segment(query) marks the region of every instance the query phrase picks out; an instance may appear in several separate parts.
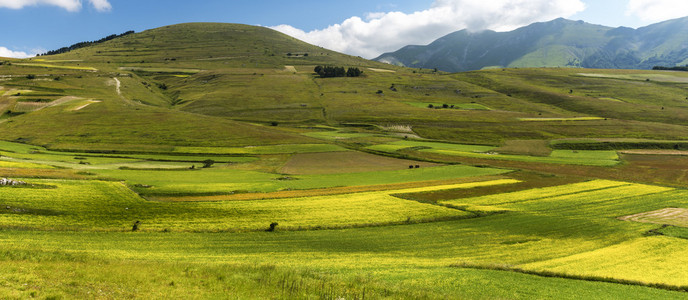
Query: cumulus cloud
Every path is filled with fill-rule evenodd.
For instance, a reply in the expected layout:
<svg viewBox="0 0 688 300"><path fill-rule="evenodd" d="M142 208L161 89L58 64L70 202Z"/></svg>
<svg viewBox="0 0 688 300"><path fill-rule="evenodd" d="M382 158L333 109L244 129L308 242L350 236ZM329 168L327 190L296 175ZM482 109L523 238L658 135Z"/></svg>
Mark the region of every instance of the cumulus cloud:
<svg viewBox="0 0 688 300"><path fill-rule="evenodd" d="M55 6L60 7L68 11L72 12L76 12L82 9L82 0L0 0L0 8L21 9L28 6L33 6L44 5ZM89 0L96 10L102 12L111 10L111 5L108 0Z"/></svg>
<svg viewBox="0 0 688 300"><path fill-rule="evenodd" d="M379 12L369 13L364 19L354 16L338 24L332 25L326 28L307 32L289 25L279 25L271 28L313 44L337 51L369 58L373 58L384 52L393 51L410 44L427 44L440 37L458 30L465 29L476 31L487 29L502 31L512 30L539 21L545 21L560 17L568 17L585 9L584 3L579 0L436 0L429 9L411 13L393 12Z"/></svg>
<svg viewBox="0 0 688 300"><path fill-rule="evenodd" d="M110 11L112 8L111 4L107 1L109 0L89 0L89 1L94 7L97 11L102 12Z"/></svg>
<svg viewBox="0 0 688 300"><path fill-rule="evenodd" d="M631 15L639 17L641 20L649 22L657 22L686 16L688 9L688 1L682 0L630 0L627 6L626 14L630 16Z"/></svg>
<svg viewBox="0 0 688 300"><path fill-rule="evenodd" d="M26 58L35 56L35 54L29 54L25 52L21 51L13 51L5 47L0 47L0 57L21 58Z"/></svg>

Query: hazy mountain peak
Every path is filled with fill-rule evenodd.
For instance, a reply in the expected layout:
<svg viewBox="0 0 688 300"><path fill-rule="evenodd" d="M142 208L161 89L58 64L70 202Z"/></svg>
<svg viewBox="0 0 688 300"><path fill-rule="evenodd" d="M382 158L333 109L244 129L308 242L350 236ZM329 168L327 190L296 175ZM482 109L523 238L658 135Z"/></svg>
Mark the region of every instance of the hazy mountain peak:
<svg viewBox="0 0 688 300"><path fill-rule="evenodd" d="M465 30L458 31L445 36L426 46L405 47L397 51L381 55L375 60L409 67L432 68L453 72L482 69L488 67L577 67L600 68L649 69L656 65L673 66L688 63L688 17L659 23L636 29L625 27L614 28L560 18L545 22L534 23L509 32L495 32L485 31L472 33Z"/></svg>

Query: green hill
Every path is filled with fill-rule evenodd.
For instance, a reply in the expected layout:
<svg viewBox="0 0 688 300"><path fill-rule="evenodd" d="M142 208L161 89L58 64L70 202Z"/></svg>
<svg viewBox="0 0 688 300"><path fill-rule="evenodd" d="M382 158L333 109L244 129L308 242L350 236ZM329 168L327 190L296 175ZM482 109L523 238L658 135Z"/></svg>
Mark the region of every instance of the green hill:
<svg viewBox="0 0 688 300"><path fill-rule="evenodd" d="M267 28L237 24L191 23L163 27L129 35L62 54L23 60L9 60L1 66L4 74L11 74L8 80L1 82L4 92L0 93L0 112L4 113L2 138L62 147L70 147L80 144L98 145L143 144L241 145L313 142L312 139L276 128L235 122L229 119L258 121L267 125L277 121L323 121L322 107L318 102L318 88L308 76L297 75L297 69L309 74L315 65L377 66L381 64L341 54L310 45ZM68 105L90 100L95 101L79 111ZM54 101L71 96L70 101ZM45 105L35 103L42 100Z"/></svg>
<svg viewBox="0 0 688 300"><path fill-rule="evenodd" d="M91 63L132 64L134 66L167 65L197 69L214 69L234 67L277 67L286 65L323 64L369 65L374 63L355 57L342 54L309 44L268 28L239 24L217 23L185 23L157 28L137 33L51 57L58 59L74 59L87 61Z"/></svg>
<svg viewBox="0 0 688 300"><path fill-rule="evenodd" d="M572 21L560 18L549 22L537 23L509 32L497 32L491 31L473 32L462 30L445 36L426 46L407 46L395 52L383 54L374 60L408 67L433 68L453 72L473 70L494 67L569 67L634 69L650 69L656 65L667 66L685 65L688 61L688 50L685 45L688 40L688 18L672 20L640 28L636 30L622 27L614 28L590 24L580 21Z"/></svg>
<svg viewBox="0 0 688 300"><path fill-rule="evenodd" d="M611 71L572 69L499 69L457 74L451 74L398 67L324 50L266 28L237 24L191 23L163 27L129 35L62 54L9 62L0 66L4 74L11 74L0 83L1 138L61 148L116 148L120 147L162 149L174 145L220 146L295 143L313 143L313 139L299 134L299 128L316 125L364 124L381 128L400 126L423 138L492 145L501 145L510 140L536 139L597 138L685 139L688 116L683 85L686 79L683 73L652 71ZM552 39L576 41L581 45L593 45L600 39L592 33L605 28L564 20L530 26L529 32L549 31ZM317 64L361 68L364 76L353 78L321 78L312 71ZM533 122L528 119L579 121ZM528 34L522 29L534 44L538 35ZM493 38L496 44L498 33L488 33ZM519 58L524 63L533 57ZM471 35L465 31L458 36ZM579 30L582 25L588 33Z"/></svg>

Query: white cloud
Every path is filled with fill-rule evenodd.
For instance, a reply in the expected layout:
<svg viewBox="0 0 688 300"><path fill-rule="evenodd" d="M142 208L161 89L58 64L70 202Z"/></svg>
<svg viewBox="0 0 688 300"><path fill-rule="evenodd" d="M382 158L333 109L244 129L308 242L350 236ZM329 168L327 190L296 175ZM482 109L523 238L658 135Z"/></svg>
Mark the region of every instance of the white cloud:
<svg viewBox="0 0 688 300"><path fill-rule="evenodd" d="M48 5L60 7L68 11L72 12L76 12L82 10L82 0L0 0L0 8L21 9L28 6ZM102 12L111 10L111 5L108 0L88 0L94 7L98 11Z"/></svg>
<svg viewBox="0 0 688 300"><path fill-rule="evenodd" d="M108 0L89 0L89 2L93 5L96 10L100 12L104 12L111 11L112 7Z"/></svg>
<svg viewBox="0 0 688 300"><path fill-rule="evenodd" d="M0 47L0 57L19 58L26 58L35 56L35 54L29 54L25 52L21 51L13 51L5 47Z"/></svg>
<svg viewBox="0 0 688 300"><path fill-rule="evenodd" d="M545 21L560 17L568 17L585 9L584 3L578 0L436 0L429 9L408 14L400 12L369 13L364 20L359 17L352 17L342 22L323 29L306 32L288 25L275 26L271 28L313 44L337 51L369 58L373 58L384 52L393 51L410 44L427 44L442 36L461 29L467 29L476 31L486 29L501 31L511 30L538 21Z"/></svg>
<svg viewBox="0 0 688 300"><path fill-rule="evenodd" d="M688 1L682 0L630 0L628 4L626 14L631 15L638 16L641 20L649 22L657 22L682 17L688 15Z"/></svg>

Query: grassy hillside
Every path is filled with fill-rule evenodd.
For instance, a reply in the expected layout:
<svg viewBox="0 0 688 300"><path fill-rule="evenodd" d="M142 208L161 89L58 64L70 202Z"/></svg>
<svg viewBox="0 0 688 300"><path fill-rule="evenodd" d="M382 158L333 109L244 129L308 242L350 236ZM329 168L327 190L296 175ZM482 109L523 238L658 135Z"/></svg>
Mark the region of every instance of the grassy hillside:
<svg viewBox="0 0 688 300"><path fill-rule="evenodd" d="M287 64L291 65L316 64L376 65L376 63L317 47L298 40L268 28L238 24L216 23L186 23L157 28L129 35L90 47L83 48L60 55L50 56L62 60L82 60L92 63L109 64L130 64L138 67L173 65L180 68L201 69L209 69L245 67L277 68Z"/></svg>
<svg viewBox="0 0 688 300"><path fill-rule="evenodd" d="M12 129L3 139L16 139L43 144L74 144L77 135L82 142L116 144L129 140L139 144L175 144L232 145L251 145L256 138L271 143L313 143L304 137L295 136L283 128L324 124L337 126L351 123L410 128L413 134L426 138L500 146L511 140L547 140L569 138L609 138L686 139L687 114L684 87L687 77L677 72L553 69L498 69L452 75L428 71L398 68L320 49L266 28L234 24L191 23L164 27L133 34L63 54L22 61L0 67L12 76L3 81L4 96L0 100L0 109L17 119L0 125ZM312 69L319 64L361 68L364 76L353 78L319 78ZM83 103L95 101L80 110L67 113L47 104L66 96L80 97ZM159 121L145 130L156 130L158 139L133 127L142 119ZM85 124L78 131L58 124ZM266 126L238 125L230 121L243 121ZM201 128L209 128L209 121L216 129L196 134ZM558 38L577 40L576 34L572 33ZM42 130L27 133L25 124ZM579 26L561 21L563 28ZM97 117L104 130L92 122ZM198 129L178 127L195 124ZM283 136L270 138L268 133ZM116 129L125 124L127 129Z"/></svg>

